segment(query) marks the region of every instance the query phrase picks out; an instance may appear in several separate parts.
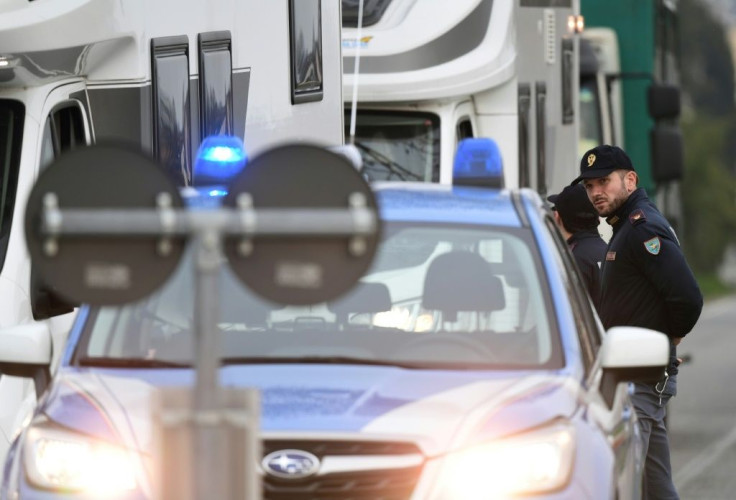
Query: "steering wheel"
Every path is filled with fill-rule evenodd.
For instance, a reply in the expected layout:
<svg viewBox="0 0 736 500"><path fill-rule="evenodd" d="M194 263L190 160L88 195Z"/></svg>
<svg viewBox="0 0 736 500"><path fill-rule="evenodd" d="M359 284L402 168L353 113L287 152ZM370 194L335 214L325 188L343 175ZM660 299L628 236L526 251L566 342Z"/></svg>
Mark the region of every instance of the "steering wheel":
<svg viewBox="0 0 736 500"><path fill-rule="evenodd" d="M416 351L423 348L434 346L436 350L441 351L443 346L459 346L467 350L472 353L472 357L482 362L500 362L499 356L495 353L486 345L479 340L459 334L439 333L424 333L409 341L399 348L392 358L397 359L408 359L414 358Z"/></svg>

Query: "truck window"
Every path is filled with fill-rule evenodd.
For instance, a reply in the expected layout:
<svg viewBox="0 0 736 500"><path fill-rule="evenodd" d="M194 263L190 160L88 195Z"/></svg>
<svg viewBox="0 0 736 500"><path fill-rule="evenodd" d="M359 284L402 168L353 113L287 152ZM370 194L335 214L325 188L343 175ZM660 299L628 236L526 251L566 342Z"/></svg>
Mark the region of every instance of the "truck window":
<svg viewBox="0 0 736 500"><path fill-rule="evenodd" d="M321 0L290 0L291 69L292 77L292 104L322 100L323 92L322 53L321 6Z"/></svg>
<svg viewBox="0 0 736 500"><path fill-rule="evenodd" d="M190 158L191 149L190 126L190 111L188 41L186 36L160 38L151 40L152 47L153 131L155 157L166 169L180 178L183 185L190 185L192 178Z"/></svg>
<svg viewBox="0 0 736 500"><path fill-rule="evenodd" d="M438 182L440 165L440 121L438 115L421 112L401 112L372 110L358 111L356 120L355 145L361 152L363 163L363 172L371 181L385 180ZM349 134L350 110L346 115L346 138Z"/></svg>
<svg viewBox="0 0 736 500"><path fill-rule="evenodd" d="M2 154L0 158L0 269L2 268L7 250L15 201L18 178L25 108L20 102L9 100L0 100L0 150Z"/></svg>
<svg viewBox="0 0 736 500"><path fill-rule="evenodd" d="M596 88L596 82L594 77L590 78L583 78L580 83L580 92L579 96L580 106L580 129L579 152L578 156L582 156L588 150L598 145L603 143L602 128L599 97Z"/></svg>

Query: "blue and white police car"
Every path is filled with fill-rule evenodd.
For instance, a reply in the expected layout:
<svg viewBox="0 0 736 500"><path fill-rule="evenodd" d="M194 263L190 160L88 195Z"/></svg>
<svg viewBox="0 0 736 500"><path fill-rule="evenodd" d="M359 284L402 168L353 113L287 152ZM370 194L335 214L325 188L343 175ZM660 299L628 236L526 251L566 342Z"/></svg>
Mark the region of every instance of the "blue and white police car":
<svg viewBox="0 0 736 500"><path fill-rule="evenodd" d="M626 382L661 372L668 359L668 342L662 334L644 329L619 327L604 333L570 254L540 196L531 190L407 183L376 183L374 187L384 231L375 261L353 290L333 302L307 306L285 306L265 301L242 285L225 265L221 271L220 315L217 324L222 347L220 377L223 386L258 388L261 399L262 476L264 499L486 499L528 497L552 499L639 498L643 452ZM15 439L5 461L1 498L101 497L146 498L152 495L151 458L155 439L150 418L153 393L161 386L192 386L194 378L193 266L183 264L163 287L145 300L125 306L81 307L62 361L31 418ZM0 368L31 376L50 362L49 344L37 331L0 340ZM481 148L459 156L455 178L474 184L498 170L498 158Z"/></svg>

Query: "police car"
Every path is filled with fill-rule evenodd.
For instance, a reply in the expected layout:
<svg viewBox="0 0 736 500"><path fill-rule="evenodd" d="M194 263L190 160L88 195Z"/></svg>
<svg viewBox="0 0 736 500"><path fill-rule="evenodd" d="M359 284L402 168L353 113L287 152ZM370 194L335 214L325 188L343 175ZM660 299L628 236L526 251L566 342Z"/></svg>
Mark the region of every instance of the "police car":
<svg viewBox="0 0 736 500"><path fill-rule="evenodd" d="M539 195L529 189L513 190L477 186L484 179L497 180L501 163L493 144L469 140L460 147L454 178L475 186L377 182L373 187L378 203L383 232L375 261L350 292L332 301L308 306L285 306L262 299L241 284L226 265L221 266L218 334L222 346L220 380L225 387L255 387L260 391L263 495L267 499L461 499L526 497L564 499L639 498L643 451L626 381L657 377L666 365L669 351L666 336L649 330L619 327L604 333L570 255ZM164 287L142 301L123 306L82 306L61 363L29 421L15 439L5 461L1 498L95 497L150 498L152 494L152 395L160 386L191 386L194 378L195 346L192 306L195 300L192 265L181 265ZM0 341L0 369L30 377L50 362L49 344L30 332Z"/></svg>

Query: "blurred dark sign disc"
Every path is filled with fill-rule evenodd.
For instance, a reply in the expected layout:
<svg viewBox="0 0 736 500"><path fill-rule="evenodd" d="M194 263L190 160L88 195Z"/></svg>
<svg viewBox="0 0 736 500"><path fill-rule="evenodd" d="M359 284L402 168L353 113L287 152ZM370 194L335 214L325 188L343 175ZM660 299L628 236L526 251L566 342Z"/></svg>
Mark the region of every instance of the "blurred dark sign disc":
<svg viewBox="0 0 736 500"><path fill-rule="evenodd" d="M186 240L183 236L170 237L163 246L160 235L122 235L106 236L84 235L60 235L56 241L56 254L48 255L49 238L41 234L42 211L47 193L55 195L60 210L71 209L156 209L158 196L170 199L171 208L183 207L182 199L174 183L160 166L142 152L117 146L95 145L77 149L62 155L42 172L30 195L26 209L25 226L26 238L33 264L45 284L70 301L102 305L122 304L141 299L162 285L175 269L182 255Z"/></svg>
<svg viewBox="0 0 736 500"><path fill-rule="evenodd" d="M358 241L361 252L350 252L351 238L342 236L298 237L258 236L252 240L252 250L245 256L239 247L243 240L235 235L226 239L224 247L226 255L235 274L252 290L266 299L283 304L300 305L314 304L334 299L351 289L372 263L380 235L377 229L374 233ZM301 207L323 209L348 209L350 200L360 199L378 220L376 201L371 188L351 163L344 157L320 147L304 144L279 147L263 153L252 160L231 184L224 205L237 208L239 195L246 193L252 197L252 205L255 210L276 208L297 209Z"/></svg>

